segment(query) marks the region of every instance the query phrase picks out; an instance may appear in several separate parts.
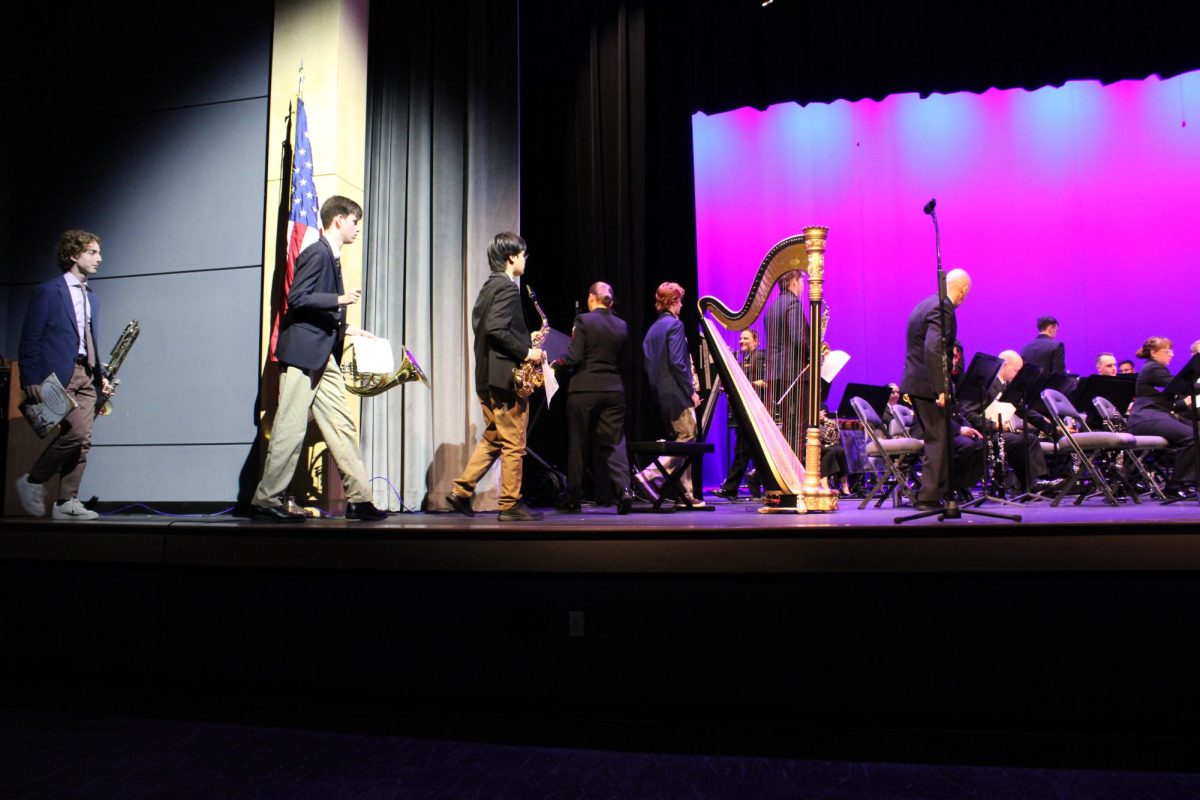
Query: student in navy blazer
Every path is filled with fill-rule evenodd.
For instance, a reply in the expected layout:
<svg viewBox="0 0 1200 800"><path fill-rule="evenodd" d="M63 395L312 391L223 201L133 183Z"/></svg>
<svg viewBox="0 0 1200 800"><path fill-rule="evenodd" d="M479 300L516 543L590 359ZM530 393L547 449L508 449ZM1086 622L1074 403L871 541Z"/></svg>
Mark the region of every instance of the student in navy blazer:
<svg viewBox="0 0 1200 800"><path fill-rule="evenodd" d="M345 384L340 365L344 335L373 336L360 328L346 326L345 308L361 300L361 289L344 290L340 262L340 249L356 240L363 211L358 202L336 195L326 199L320 211L324 235L300 253L288 297L288 307L274 352L281 366L279 399L262 476L249 509L250 519L268 522L304 522L304 515L288 511L283 499L298 464L310 410L341 474L347 498L346 518L377 522L388 516L372 504L366 471L360 454L357 429L347 407Z"/></svg>
<svg viewBox="0 0 1200 800"><path fill-rule="evenodd" d="M51 512L55 519L89 520L99 516L76 499L89 455L97 397L111 394L111 388L101 375L95 346L99 303L87 283L89 277L97 272L102 261L100 237L82 230L67 230L59 240L58 256L63 275L35 286L26 314L19 347L20 379L26 402L41 402L41 384L53 373L77 405L62 421L59 434L42 453L27 474L20 477L15 486L24 511L37 517L46 515L44 483L57 474L59 478L58 498Z"/></svg>

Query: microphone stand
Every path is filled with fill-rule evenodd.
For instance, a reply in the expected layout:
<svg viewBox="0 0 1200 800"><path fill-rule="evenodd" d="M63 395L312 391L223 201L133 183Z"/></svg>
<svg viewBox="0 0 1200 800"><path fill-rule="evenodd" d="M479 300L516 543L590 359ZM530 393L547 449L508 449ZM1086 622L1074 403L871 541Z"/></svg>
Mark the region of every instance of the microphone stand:
<svg viewBox="0 0 1200 800"><path fill-rule="evenodd" d="M908 516L895 518L894 522L898 524L934 516L940 522L950 519L959 519L965 514L1021 522L1021 516L961 508L954 496L951 484L954 456L954 439L952 423L953 387L949 373L950 350L953 346L952 337L947 337L946 316L946 304L948 300L947 284L940 251L940 230L935 213L936 199L932 199L924 208L924 212L932 217L935 233L939 310L941 370L944 389L942 412L942 421L944 426L945 450L942 467L943 508L919 512Z"/></svg>

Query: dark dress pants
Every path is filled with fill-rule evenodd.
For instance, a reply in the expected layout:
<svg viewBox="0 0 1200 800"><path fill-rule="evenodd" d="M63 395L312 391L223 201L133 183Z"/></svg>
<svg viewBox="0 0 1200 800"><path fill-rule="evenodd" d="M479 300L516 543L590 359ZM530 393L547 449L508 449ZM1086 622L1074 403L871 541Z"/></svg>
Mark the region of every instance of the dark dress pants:
<svg viewBox="0 0 1200 800"><path fill-rule="evenodd" d="M629 487L629 470L624 428L625 396L619 392L570 392L567 397L568 449L567 467L568 489L568 501L579 501L583 479L584 452L588 442L598 450L606 465L609 479L618 498ZM597 474L595 481L597 487L601 487L604 477Z"/></svg>
<svg viewBox="0 0 1200 800"><path fill-rule="evenodd" d="M728 474L720 488L722 492L729 493L736 492L740 486L746 470L753 458L748 439L739 426L736 433L735 458ZM752 494L759 496L762 492L762 485L757 463L755 463L755 473L749 487Z"/></svg>
<svg viewBox="0 0 1200 800"><path fill-rule="evenodd" d="M1031 431L1026 444L1024 435L1016 432L1006 432L1001 434L1004 443L1006 463L1011 466L1023 491L1029 491L1032 484L1049 472L1039 438ZM1029 474L1026 474L1026 463L1028 459Z"/></svg>
<svg viewBox="0 0 1200 800"><path fill-rule="evenodd" d="M1175 465L1171 481L1176 484L1192 484L1196 481L1197 451L1190 422L1183 422L1173 415L1161 410L1151 408L1136 412L1130 416L1128 428L1131 433L1142 436L1160 436L1166 439L1174 451Z"/></svg>
<svg viewBox="0 0 1200 800"><path fill-rule="evenodd" d="M946 452L946 431L942 407L938 407L934 401L913 397L913 406L923 433L924 449L921 486L918 495L918 502L936 502L944 498L947 487L946 476L944 472Z"/></svg>

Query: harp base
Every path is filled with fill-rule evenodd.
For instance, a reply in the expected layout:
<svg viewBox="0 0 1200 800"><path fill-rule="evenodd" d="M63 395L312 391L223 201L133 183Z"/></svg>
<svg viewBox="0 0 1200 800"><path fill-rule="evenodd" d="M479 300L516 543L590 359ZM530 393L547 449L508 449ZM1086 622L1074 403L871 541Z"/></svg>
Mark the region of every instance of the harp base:
<svg viewBox="0 0 1200 800"><path fill-rule="evenodd" d="M805 489L802 495L798 496L777 492L766 492L764 505L756 510L762 514L801 514L811 512L828 512L837 511L839 507L839 494L833 490L821 489L811 490Z"/></svg>
<svg viewBox="0 0 1200 800"><path fill-rule="evenodd" d="M798 496L777 491L767 491L764 495L764 505L757 510L759 514L802 514L807 512L806 506L799 502L800 498Z"/></svg>

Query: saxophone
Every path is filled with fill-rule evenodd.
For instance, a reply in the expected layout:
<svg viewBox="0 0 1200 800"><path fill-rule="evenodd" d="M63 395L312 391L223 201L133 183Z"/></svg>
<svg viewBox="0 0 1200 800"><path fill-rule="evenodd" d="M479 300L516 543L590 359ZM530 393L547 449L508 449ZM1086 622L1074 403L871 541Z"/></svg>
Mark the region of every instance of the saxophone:
<svg viewBox="0 0 1200 800"><path fill-rule="evenodd" d="M127 325L110 352L110 357L108 362L100 364L101 375L114 389L120 382L116 376L134 342L140 334L140 325L138 320L134 319ZM109 415L112 411L111 398L106 397L102 403L98 405L96 411L97 415Z"/></svg>
<svg viewBox="0 0 1200 800"><path fill-rule="evenodd" d="M541 362L526 359L521 365L513 369L513 379L517 395L521 398L526 398L539 388L543 387L545 380ZM536 295L532 288L526 284L526 292L533 304L543 323L541 329L533 334L531 338L534 347L541 348L550 329L547 317L538 303Z"/></svg>

